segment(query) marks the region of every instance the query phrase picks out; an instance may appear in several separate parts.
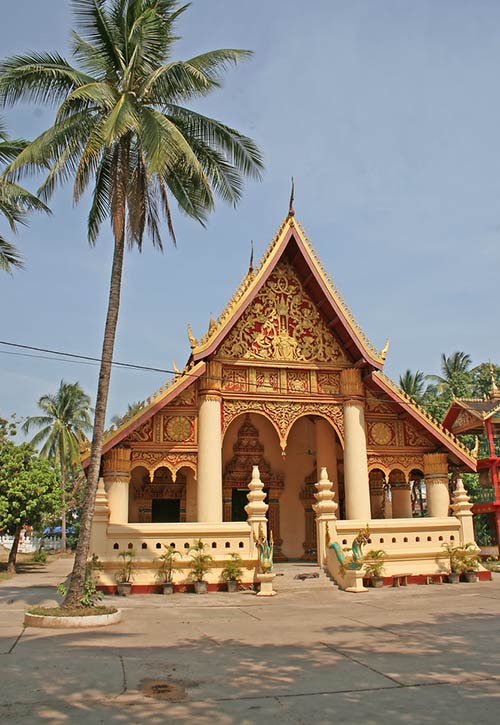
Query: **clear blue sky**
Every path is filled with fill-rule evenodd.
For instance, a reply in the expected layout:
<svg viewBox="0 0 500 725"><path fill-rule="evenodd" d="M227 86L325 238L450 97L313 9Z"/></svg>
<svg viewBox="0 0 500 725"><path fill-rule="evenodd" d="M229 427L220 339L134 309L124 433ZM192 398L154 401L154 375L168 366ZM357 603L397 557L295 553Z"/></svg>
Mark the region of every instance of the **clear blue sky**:
<svg viewBox="0 0 500 725"><path fill-rule="evenodd" d="M296 213L331 275L372 342L381 347L388 336L392 342L385 371L395 379L407 368L438 373L440 353L466 350L476 363L489 359L500 364L498 277L500 262L500 4L495 0L313 0L256 0L245 2L195 0L180 24L176 57L184 58L219 46L254 49L254 58L229 74L224 88L198 107L253 137L265 152L266 172L262 184L249 183L238 210L219 205L206 230L176 214L178 248L159 254L146 244L143 254L127 254L115 359L170 368L174 358L181 367L189 355L185 324L190 321L196 336L205 333L211 313L218 315L247 269L252 238L259 257L286 214L292 173L296 181ZM85 224L87 203L73 209L69 188L53 197L51 218L37 217L16 239L27 261L27 271L0 277L0 339L96 356L100 354L110 266L111 236L107 228L95 249L87 247ZM97 367L0 354L0 414L33 415L38 397L57 388L59 380L78 381L94 396ZM66 55L71 19L67 0L17 0L2 9L0 52L3 56L35 49L57 50ZM123 413L128 402L144 398L165 381L166 375L115 370L112 377L108 414ZM33 107L4 112L11 135L32 137L51 123L53 110Z"/></svg>

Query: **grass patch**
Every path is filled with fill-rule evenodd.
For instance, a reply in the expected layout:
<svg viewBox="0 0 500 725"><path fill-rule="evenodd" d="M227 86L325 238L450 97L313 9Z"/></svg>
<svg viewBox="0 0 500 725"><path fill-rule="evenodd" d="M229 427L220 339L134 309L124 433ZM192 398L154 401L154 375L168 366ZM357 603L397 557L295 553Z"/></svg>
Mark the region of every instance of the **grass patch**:
<svg viewBox="0 0 500 725"><path fill-rule="evenodd" d="M59 607L46 608L44 607L34 607L27 611L29 614L52 617L64 617L91 616L113 614L118 610L114 607L99 606L93 607L65 608L61 606Z"/></svg>

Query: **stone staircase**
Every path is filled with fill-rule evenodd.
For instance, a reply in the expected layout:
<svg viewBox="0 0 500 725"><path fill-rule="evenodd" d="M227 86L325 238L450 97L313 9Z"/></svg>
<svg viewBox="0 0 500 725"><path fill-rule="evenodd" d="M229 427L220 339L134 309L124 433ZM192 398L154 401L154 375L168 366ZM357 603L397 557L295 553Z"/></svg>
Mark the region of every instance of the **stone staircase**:
<svg viewBox="0 0 500 725"><path fill-rule="evenodd" d="M273 584L274 589L278 592L293 592L331 589L335 590L336 586L323 570L318 566L316 562L300 561L291 561L283 563L275 563L273 569L276 575Z"/></svg>

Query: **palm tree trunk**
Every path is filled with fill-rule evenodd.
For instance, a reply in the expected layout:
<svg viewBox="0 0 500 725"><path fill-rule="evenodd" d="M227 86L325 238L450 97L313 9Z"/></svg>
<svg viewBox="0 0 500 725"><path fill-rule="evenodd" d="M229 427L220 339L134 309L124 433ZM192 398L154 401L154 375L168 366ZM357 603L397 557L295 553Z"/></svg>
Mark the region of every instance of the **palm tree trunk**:
<svg viewBox="0 0 500 725"><path fill-rule="evenodd" d="M11 549L9 553L8 562L8 572L12 574L16 574L16 563L18 550L22 528L22 526L18 525L15 530L14 538L13 543Z"/></svg>
<svg viewBox="0 0 500 725"><path fill-rule="evenodd" d="M98 384L90 459L87 478L87 490L81 518L81 522L73 569L67 595L64 602L64 606L73 608L81 606L80 600L83 595L85 576L86 563L89 556L91 528L95 507L95 500L99 478L105 419L116 330L119 310L124 254L124 230L119 238L115 238L107 316L106 320Z"/></svg>
<svg viewBox="0 0 500 725"><path fill-rule="evenodd" d="M66 477L65 459L66 453L64 443L64 436L62 436L61 443L61 552L65 554L66 550Z"/></svg>

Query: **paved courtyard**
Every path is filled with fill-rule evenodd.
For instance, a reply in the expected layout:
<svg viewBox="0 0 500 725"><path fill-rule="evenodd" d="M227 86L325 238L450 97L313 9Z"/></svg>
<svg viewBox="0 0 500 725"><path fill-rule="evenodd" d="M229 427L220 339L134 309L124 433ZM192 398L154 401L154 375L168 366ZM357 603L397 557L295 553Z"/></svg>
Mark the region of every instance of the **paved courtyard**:
<svg viewBox="0 0 500 725"><path fill-rule="evenodd" d="M123 621L111 627L84 631L23 629L24 608L55 597L53 585L65 577L72 561L62 559L51 563L43 573L25 574L0 584L1 721L7 723L190 723L218 725L262 723L319 724L334 723L498 723L500 715L500 573L489 583L375 589L364 595L351 595L340 592L325 579L297 581L289 574L275 580L279 595L271 599L257 598L253 593L161 596L153 595L114 600L124 609Z"/></svg>

